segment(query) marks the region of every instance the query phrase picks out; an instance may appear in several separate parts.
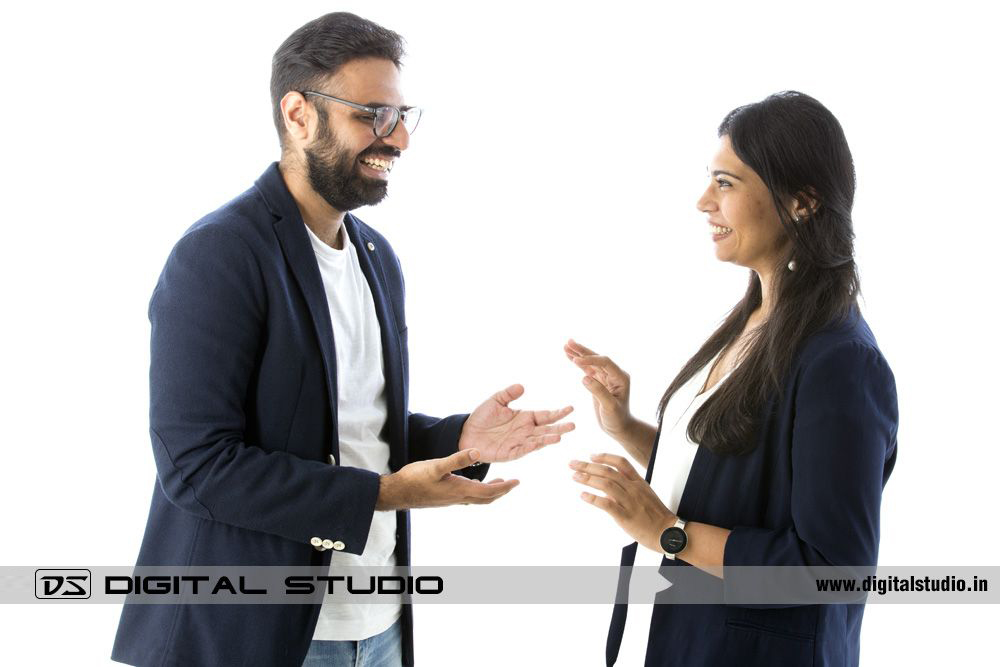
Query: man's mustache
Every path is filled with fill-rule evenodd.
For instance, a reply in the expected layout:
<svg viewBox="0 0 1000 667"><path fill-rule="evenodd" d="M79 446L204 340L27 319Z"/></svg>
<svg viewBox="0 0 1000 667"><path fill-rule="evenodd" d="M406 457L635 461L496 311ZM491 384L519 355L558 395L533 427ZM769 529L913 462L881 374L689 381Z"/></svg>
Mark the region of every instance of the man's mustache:
<svg viewBox="0 0 1000 667"><path fill-rule="evenodd" d="M375 157L387 157L396 158L401 156L401 151L390 147L386 147L384 148L380 148L367 151L359 155L359 159Z"/></svg>

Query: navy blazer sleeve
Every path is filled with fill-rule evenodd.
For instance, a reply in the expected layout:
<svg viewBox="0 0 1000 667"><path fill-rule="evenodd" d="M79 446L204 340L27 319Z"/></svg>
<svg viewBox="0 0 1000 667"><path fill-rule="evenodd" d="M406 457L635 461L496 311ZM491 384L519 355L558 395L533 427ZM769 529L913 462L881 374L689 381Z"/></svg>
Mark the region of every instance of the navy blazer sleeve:
<svg viewBox="0 0 1000 667"><path fill-rule="evenodd" d="M792 441L791 525L772 528L735 526L725 544L724 566L873 566L877 563L880 503L885 480L894 463L898 414L894 376L878 349L849 340L824 351L802 368L795 395Z"/></svg>
<svg viewBox="0 0 1000 667"><path fill-rule="evenodd" d="M447 457L456 452L459 438L463 427L469 415L461 414L440 419L417 413L409 413L409 440L410 460L415 461ZM489 468L489 464L476 464L454 472L467 478L482 481L485 477Z"/></svg>
<svg viewBox="0 0 1000 667"><path fill-rule="evenodd" d="M179 508L204 518L305 543L313 536L336 536L345 543L347 552L360 554L365 546L379 488L379 476L374 472L348 467L333 466L244 441L246 418L244 408L256 360L265 341L267 295L256 257L242 237L217 225L204 225L189 232L177 243L165 266L150 303L149 314L152 327L150 385L150 429L159 482L167 498Z"/></svg>

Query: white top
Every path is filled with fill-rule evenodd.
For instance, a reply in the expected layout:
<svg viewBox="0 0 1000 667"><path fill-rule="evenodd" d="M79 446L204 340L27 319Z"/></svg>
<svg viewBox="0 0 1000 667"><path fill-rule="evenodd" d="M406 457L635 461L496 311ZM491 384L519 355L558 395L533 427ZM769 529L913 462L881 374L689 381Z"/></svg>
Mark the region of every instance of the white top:
<svg viewBox="0 0 1000 667"><path fill-rule="evenodd" d="M728 371L710 388L701 394L697 393L705 384L718 356L709 362L672 396L663 414L662 427L656 455L656 463L651 483L652 489L670 510L676 513L699 445L688 439L686 430L693 415L716 390L732 371ZM658 565L662 554L656 553L655 561Z"/></svg>
<svg viewBox="0 0 1000 667"><path fill-rule="evenodd" d="M698 394L706 382L717 355L687 382L679 388L671 398L664 411L651 486L654 492L671 511L676 513L699 445L688 439L687 428L692 416L733 371L729 371L704 393ZM630 605L623 634L618 664L627 665L643 665L653 608L652 604L645 605ZM659 566L664 555L639 545L634 565L642 567Z"/></svg>
<svg viewBox="0 0 1000 667"><path fill-rule="evenodd" d="M360 266L356 250L342 225L339 233L344 249L338 250L324 243L306 226L315 253L326 295L332 324L336 355L338 394L337 398L340 465L365 469L381 474L389 473L390 445L380 437L387 417L382 347L380 329L370 288ZM385 631L400 617L401 604L335 604L323 602L312 639L325 640L361 640ZM331 551L331 568L347 566L394 566L396 519L394 511L375 511L366 545L361 555Z"/></svg>

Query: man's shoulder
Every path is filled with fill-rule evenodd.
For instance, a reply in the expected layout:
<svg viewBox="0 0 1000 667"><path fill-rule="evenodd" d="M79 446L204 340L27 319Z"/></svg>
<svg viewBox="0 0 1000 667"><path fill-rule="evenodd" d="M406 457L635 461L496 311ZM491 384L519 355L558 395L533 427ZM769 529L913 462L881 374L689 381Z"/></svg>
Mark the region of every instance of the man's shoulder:
<svg viewBox="0 0 1000 667"><path fill-rule="evenodd" d="M259 274L279 249L273 231L274 217L254 188L250 188L202 217L187 228L174 244L167 257L164 270L203 270L215 275L235 270L246 276Z"/></svg>
<svg viewBox="0 0 1000 667"><path fill-rule="evenodd" d="M181 239L193 235L205 238L220 236L236 236L251 245L259 243L265 236L265 232L273 224L273 216L261 198L256 188L251 187L214 210L201 217L184 232Z"/></svg>

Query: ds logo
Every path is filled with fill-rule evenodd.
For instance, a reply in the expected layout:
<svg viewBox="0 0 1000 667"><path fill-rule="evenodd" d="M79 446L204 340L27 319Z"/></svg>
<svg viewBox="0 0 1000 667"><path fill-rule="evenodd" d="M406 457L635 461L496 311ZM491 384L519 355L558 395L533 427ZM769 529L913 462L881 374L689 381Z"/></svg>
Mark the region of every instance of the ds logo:
<svg viewBox="0 0 1000 667"><path fill-rule="evenodd" d="M35 573L35 596L39 599L89 599L91 595L91 572L86 569L38 569Z"/></svg>

